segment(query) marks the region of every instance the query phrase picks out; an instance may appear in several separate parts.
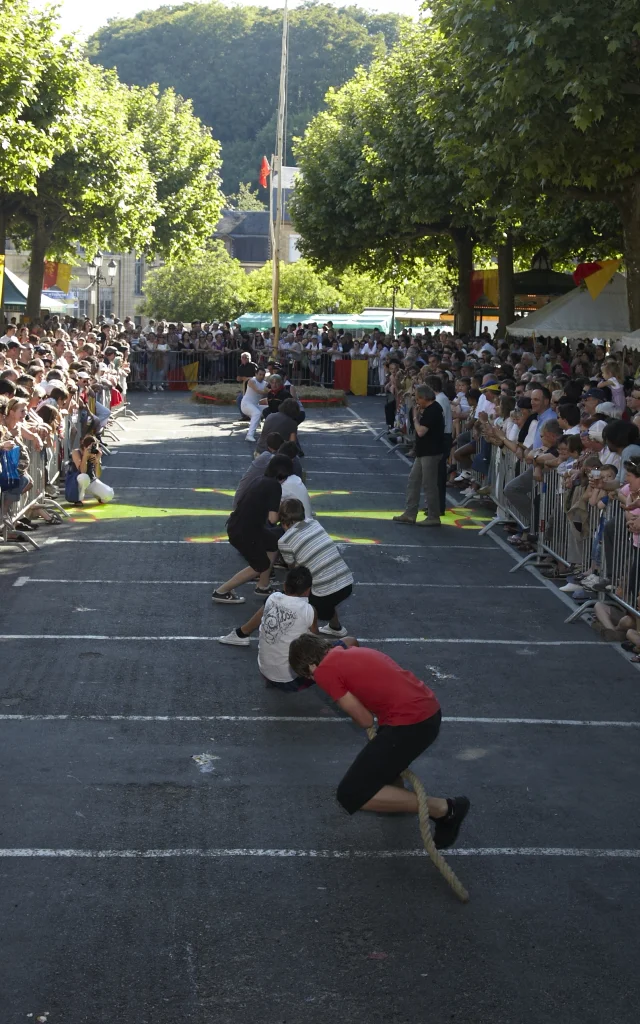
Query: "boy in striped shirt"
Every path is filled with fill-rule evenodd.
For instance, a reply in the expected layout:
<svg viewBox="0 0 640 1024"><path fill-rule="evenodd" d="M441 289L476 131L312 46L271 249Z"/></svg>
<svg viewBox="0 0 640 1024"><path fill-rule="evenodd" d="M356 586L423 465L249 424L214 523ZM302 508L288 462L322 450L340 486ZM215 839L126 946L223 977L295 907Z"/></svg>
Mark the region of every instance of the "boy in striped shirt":
<svg viewBox="0 0 640 1024"><path fill-rule="evenodd" d="M330 537L316 519L305 519L304 505L298 499L288 498L281 502L279 520L284 532L278 543L279 550L287 565L302 565L308 568L312 577L312 586L308 601L316 611L318 621L329 622L319 628L319 632L332 637L341 638L347 635L347 629L342 626L338 614L338 606L351 595L353 587L353 576Z"/></svg>

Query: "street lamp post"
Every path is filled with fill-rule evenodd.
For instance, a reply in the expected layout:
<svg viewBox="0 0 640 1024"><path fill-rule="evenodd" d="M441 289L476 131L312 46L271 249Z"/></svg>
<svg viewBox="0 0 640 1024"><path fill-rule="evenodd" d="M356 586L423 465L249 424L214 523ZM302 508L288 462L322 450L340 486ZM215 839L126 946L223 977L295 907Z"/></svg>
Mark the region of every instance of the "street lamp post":
<svg viewBox="0 0 640 1024"><path fill-rule="evenodd" d="M92 261L87 267L91 283L95 284L96 292L96 299L95 322L98 322L100 314L100 282L112 286L118 269L115 260L111 259L108 263L106 268L107 274L106 278L101 272L104 260L104 254L98 249Z"/></svg>

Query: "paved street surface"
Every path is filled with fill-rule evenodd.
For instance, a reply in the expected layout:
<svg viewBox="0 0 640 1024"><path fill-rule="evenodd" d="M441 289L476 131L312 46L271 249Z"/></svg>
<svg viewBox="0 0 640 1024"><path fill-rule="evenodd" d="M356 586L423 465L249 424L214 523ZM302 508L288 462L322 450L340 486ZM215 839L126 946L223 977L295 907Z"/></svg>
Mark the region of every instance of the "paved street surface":
<svg viewBox="0 0 640 1024"><path fill-rule="evenodd" d="M291 697L265 688L256 668L256 650L225 648L215 641L259 607L250 587L241 610L211 605L210 590L241 567L240 557L223 540L232 491L252 451L231 410L193 405L185 393L132 396L140 416L107 464L105 479L116 488L117 504L97 510L90 502L71 525L38 532L50 539L39 553L0 550L0 603L3 638L0 701L2 982L0 986L0 1024L25 1024L48 1012L48 1024L501 1024L630 1024L637 1021L640 891L638 671L585 625L564 626L566 607L533 573L508 573L514 561L463 512L448 513L449 526L436 532L395 525L389 518L400 510L408 466L375 439L365 420L382 423L382 405L375 399L353 401L351 410L313 411L303 428L308 484L323 525L341 541L358 585L342 616L350 631L399 660L434 686L446 717L437 745L417 762L417 771L436 795L469 794L473 806L450 862L472 894L468 906L461 905L421 851L417 822L412 817L346 816L334 802L335 785L366 738L313 689ZM203 771L191 756L203 753L215 758Z"/></svg>

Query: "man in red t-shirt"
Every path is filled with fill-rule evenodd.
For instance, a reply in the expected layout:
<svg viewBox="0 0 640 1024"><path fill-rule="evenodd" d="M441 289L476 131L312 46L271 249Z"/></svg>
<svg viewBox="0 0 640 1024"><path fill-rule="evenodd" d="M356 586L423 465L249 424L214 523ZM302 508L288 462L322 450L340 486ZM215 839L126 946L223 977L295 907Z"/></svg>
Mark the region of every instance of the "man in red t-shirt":
<svg viewBox="0 0 640 1024"><path fill-rule="evenodd" d="M292 641L289 651L290 664L297 676L312 678L360 727L369 728L378 724L377 735L359 754L339 784L336 795L340 804L351 814L358 810L404 813L418 811L417 796L398 784L398 776L437 739L441 720L440 704L432 691L413 674L382 653L366 647L341 648L316 635L307 633ZM435 822L434 843L440 849L452 846L471 804L466 797L444 798L427 797L430 816Z"/></svg>

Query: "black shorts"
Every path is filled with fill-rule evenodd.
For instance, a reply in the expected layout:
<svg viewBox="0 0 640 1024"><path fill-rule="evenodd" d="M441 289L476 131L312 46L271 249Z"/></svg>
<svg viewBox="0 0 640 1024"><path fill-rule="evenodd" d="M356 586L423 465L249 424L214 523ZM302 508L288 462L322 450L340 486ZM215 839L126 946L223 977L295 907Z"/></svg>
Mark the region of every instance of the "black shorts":
<svg viewBox="0 0 640 1024"><path fill-rule="evenodd" d="M332 620L337 606L352 595L352 585L348 585L340 590L328 595L321 596L313 594L313 591L309 596L309 604L316 610L318 620Z"/></svg>
<svg viewBox="0 0 640 1024"><path fill-rule="evenodd" d="M268 553L277 551L279 531L269 529L265 527L251 535L237 535L229 533L229 542L236 549L255 572L261 573L267 570L271 564Z"/></svg>
<svg viewBox="0 0 640 1024"><path fill-rule="evenodd" d="M385 785L391 785L407 767L437 739L441 722L441 710L421 723L403 726L381 726L375 738L366 744L339 784L336 795L339 803L351 815L360 809Z"/></svg>

